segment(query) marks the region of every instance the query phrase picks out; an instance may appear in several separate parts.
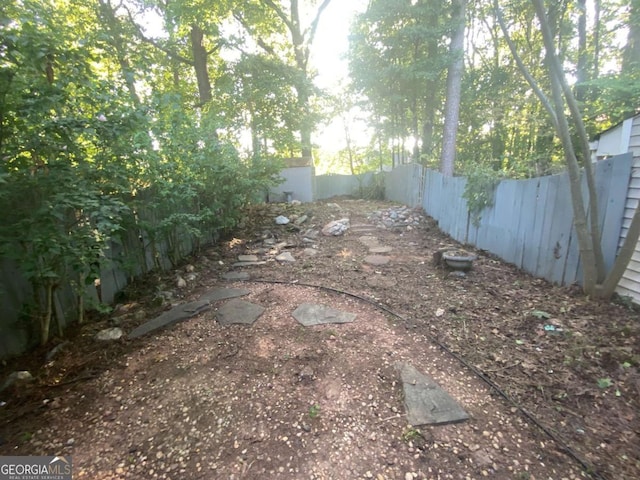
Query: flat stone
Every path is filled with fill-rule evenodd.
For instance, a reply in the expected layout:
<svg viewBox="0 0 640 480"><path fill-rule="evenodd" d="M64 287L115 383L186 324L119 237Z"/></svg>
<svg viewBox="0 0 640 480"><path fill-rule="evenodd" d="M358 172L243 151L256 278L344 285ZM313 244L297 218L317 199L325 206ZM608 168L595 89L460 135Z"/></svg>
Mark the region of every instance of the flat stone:
<svg viewBox="0 0 640 480"><path fill-rule="evenodd" d="M250 325L254 323L262 314L264 312L265 308L259 305L239 299L232 299L220 308L216 313L216 317L219 323L223 325L241 324Z"/></svg>
<svg viewBox="0 0 640 480"><path fill-rule="evenodd" d="M364 258L364 262L369 264L372 265L379 266L388 264L391 258L387 256L379 255L369 255Z"/></svg>
<svg viewBox="0 0 640 480"><path fill-rule="evenodd" d="M325 324L333 324L350 323L354 321L357 315L348 312L340 311L324 305L318 304L302 303L293 313L294 318L300 323L305 326L311 326Z"/></svg>
<svg viewBox="0 0 640 480"><path fill-rule="evenodd" d="M179 305L151 320L139 326L129 333L128 338L132 339L140 337L154 331L164 328L181 321L185 320L210 309L212 302L246 295L251 292L246 289L238 289L232 288L228 289L222 288L217 288L206 293L196 301L191 302Z"/></svg>
<svg viewBox="0 0 640 480"><path fill-rule="evenodd" d="M376 237L369 235L365 235L358 238L358 239L361 243L370 248L373 248L379 246L379 241Z"/></svg>
<svg viewBox="0 0 640 480"><path fill-rule="evenodd" d="M267 263L266 261L252 261L248 262L237 262L233 264L232 263L232 267L241 267L258 266L263 265Z"/></svg>
<svg viewBox="0 0 640 480"><path fill-rule="evenodd" d="M280 254L275 257L277 261L285 263L292 263L296 261L292 254L287 251Z"/></svg>
<svg viewBox="0 0 640 480"><path fill-rule="evenodd" d="M250 274L247 272L228 272L224 274L223 273L222 278L228 281L243 280L247 280L250 278Z"/></svg>
<svg viewBox="0 0 640 480"><path fill-rule="evenodd" d="M445 424L459 422L467 420L469 416L456 401L431 378L417 370L411 365L404 363L397 363L396 368L400 373L403 384L405 405L407 413L407 420L412 426Z"/></svg>
<svg viewBox="0 0 640 480"><path fill-rule="evenodd" d="M311 248L305 248L303 251L303 255L307 257L311 257L315 256L319 253L317 249Z"/></svg>
<svg viewBox="0 0 640 480"><path fill-rule="evenodd" d="M375 231L377 227L375 225L371 224L366 224L358 223L352 225L352 229L356 230L369 231Z"/></svg>
<svg viewBox="0 0 640 480"><path fill-rule="evenodd" d="M178 322L192 317L211 308L210 302L206 300L200 300L184 304L179 305L151 320L142 324L129 333L128 338L132 339L140 337L149 333L169 326Z"/></svg>
<svg viewBox="0 0 640 480"><path fill-rule="evenodd" d="M249 294L250 290L246 289L234 288L216 288L206 293L200 297L199 301L206 301L211 303L216 301L244 296Z"/></svg>
<svg viewBox="0 0 640 480"><path fill-rule="evenodd" d="M258 262L259 260L257 255L238 255L238 257L237 257L239 262Z"/></svg>
<svg viewBox="0 0 640 480"><path fill-rule="evenodd" d="M388 253L392 251L394 247L386 246L375 246L369 248L370 253L377 254Z"/></svg>
<svg viewBox="0 0 640 480"><path fill-rule="evenodd" d="M275 223L279 225L285 225L289 223L290 221L288 217L284 216L281 215L275 218Z"/></svg>
<svg viewBox="0 0 640 480"><path fill-rule="evenodd" d="M367 278L366 281L369 286L374 287L390 288L396 286L398 282L394 278L386 277L382 275L375 275Z"/></svg>
<svg viewBox="0 0 640 480"><path fill-rule="evenodd" d="M296 225L300 225L307 221L308 220L308 216L303 214L294 221L294 222Z"/></svg>

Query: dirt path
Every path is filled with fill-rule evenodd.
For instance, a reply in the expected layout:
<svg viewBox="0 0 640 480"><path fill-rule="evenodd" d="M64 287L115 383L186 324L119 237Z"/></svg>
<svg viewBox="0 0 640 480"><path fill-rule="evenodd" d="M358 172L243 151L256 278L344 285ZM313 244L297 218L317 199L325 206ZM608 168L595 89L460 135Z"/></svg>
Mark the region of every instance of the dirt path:
<svg viewBox="0 0 640 480"><path fill-rule="evenodd" d="M447 478L562 479L590 477L565 449L529 421L517 407L495 393L468 368L440 349L435 338L498 384L501 389L608 480L640 478L638 314L623 306L590 304L572 290L554 288L480 252L473 271L462 277L432 263L432 254L444 245L455 245L418 213L382 203L338 199L332 203L256 207L234 238L194 259L179 275L189 279L187 288L176 290L174 274L145 283L142 297L121 307L116 321L127 332L168 306L158 306L158 297L171 298L174 303L190 301L214 286L248 288L251 292L245 299L266 308L254 326L221 326L214 317L223 300L194 318L136 340L96 344L94 333L114 323L108 319L85 328L59 356L42 369L43 351L7 366L5 370L31 368L38 382L13 389L0 411L0 454L72 454L76 478L104 479L127 478L215 479L265 478L360 479L443 479ZM407 362L431 376L456 399L470 415L469 421L452 425L412 428L406 421L397 362ZM290 314L304 302L316 302L356 314L354 323L303 327ZM344 236L326 237L315 233L330 220L349 218L351 227ZM239 255L256 255L259 265L234 267ZM250 274L249 282L229 282L222 277L230 272ZM293 222L275 226L274 218L282 213ZM306 285L318 285L352 293L355 297Z"/></svg>

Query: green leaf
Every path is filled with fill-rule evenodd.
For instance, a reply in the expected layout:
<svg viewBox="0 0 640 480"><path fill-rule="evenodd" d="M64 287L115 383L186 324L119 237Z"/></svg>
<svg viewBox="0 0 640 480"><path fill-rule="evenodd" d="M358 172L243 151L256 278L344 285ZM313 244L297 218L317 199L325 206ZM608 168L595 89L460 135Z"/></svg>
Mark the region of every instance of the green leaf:
<svg viewBox="0 0 640 480"><path fill-rule="evenodd" d="M599 388L604 389L611 387L613 383L611 379L609 378L599 378L597 382Z"/></svg>

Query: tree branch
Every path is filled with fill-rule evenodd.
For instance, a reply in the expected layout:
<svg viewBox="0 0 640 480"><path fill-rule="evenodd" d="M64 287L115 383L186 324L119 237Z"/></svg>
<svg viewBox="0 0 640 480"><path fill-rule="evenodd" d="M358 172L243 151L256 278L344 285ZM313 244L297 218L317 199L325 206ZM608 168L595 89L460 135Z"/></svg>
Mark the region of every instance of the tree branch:
<svg viewBox="0 0 640 480"><path fill-rule="evenodd" d="M495 14L508 46L518 67L534 92L550 115L553 125L556 130L558 129L558 120L554 109L549 99L541 89L533 76L522 60L512 40L502 16L502 13L498 4L498 0L494 0L494 8Z"/></svg>
<svg viewBox="0 0 640 480"><path fill-rule="evenodd" d="M242 26L247 32L265 52L271 55L276 56L275 50L269 45L260 37L253 32L248 24L244 18L238 13L234 12L233 16ZM242 50L240 47L239 49L241 52Z"/></svg>
<svg viewBox="0 0 640 480"><path fill-rule="evenodd" d="M589 143L581 113L574 95L566 80L561 62L554 50L554 44L549 22L544 7L543 0L533 0L534 6L539 19L549 65L549 70L555 78L564 98L564 102L568 107L579 137L579 151L581 152L582 162L587 181L587 188L589 195L589 226L594 255L597 283L604 281L606 273L600 238L599 216L597 194L594 176L591 164ZM576 152L572 142L569 137L569 143L572 149L572 155L577 158ZM556 106L560 115L560 104ZM569 146L563 141L565 149Z"/></svg>
<svg viewBox="0 0 640 480"><path fill-rule="evenodd" d="M158 42L153 39L146 37L142 31L142 30L135 20L129 8L123 5L124 10L126 11L129 19L131 23L134 27L136 36L143 41L150 44L159 50L167 54L168 56L188 65L193 67L195 65L193 61L164 46Z"/></svg>
<svg viewBox="0 0 640 480"><path fill-rule="evenodd" d="M293 31L293 25L290 19L282 9L272 0L262 0L262 3L270 7L276 14L286 25L289 30Z"/></svg>
<svg viewBox="0 0 640 480"><path fill-rule="evenodd" d="M309 36L306 40L307 45L312 45L320 19L323 12L328 6L332 0L324 0L320 6L319 6L315 16L308 29L304 31L303 38L309 34Z"/></svg>

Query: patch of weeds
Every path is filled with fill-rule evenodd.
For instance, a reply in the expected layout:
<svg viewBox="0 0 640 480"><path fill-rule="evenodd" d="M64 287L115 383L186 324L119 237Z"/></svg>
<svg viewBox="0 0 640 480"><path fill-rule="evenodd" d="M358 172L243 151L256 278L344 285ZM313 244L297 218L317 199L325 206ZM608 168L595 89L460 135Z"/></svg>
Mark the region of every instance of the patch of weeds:
<svg viewBox="0 0 640 480"><path fill-rule="evenodd" d="M515 477L514 478L518 480L527 480L531 479L531 475L530 473L526 471L522 471L522 472L517 473Z"/></svg>
<svg viewBox="0 0 640 480"><path fill-rule="evenodd" d="M612 302L625 308L631 311L636 311L640 310L640 306L636 304L631 296L624 296L616 294L613 298Z"/></svg>
<svg viewBox="0 0 640 480"><path fill-rule="evenodd" d="M534 310L530 312L531 315L539 319L550 319L551 317L551 315L547 312L540 310Z"/></svg>
<svg viewBox="0 0 640 480"><path fill-rule="evenodd" d="M311 419L315 419L316 418L320 415L320 410L321 412L320 406L317 404L313 404L309 409L309 416Z"/></svg>
<svg viewBox="0 0 640 480"><path fill-rule="evenodd" d="M417 439L422 438L422 433L418 430L416 428L410 427L403 432L402 437L403 441L407 442L406 443L414 441Z"/></svg>
<svg viewBox="0 0 640 480"><path fill-rule="evenodd" d="M597 384L600 389L606 389L612 386L613 384L611 378L600 378L597 380Z"/></svg>
<svg viewBox="0 0 640 480"><path fill-rule="evenodd" d="M20 444L21 443L25 443L29 441L33 438L33 433L31 432L22 432L19 437Z"/></svg>

